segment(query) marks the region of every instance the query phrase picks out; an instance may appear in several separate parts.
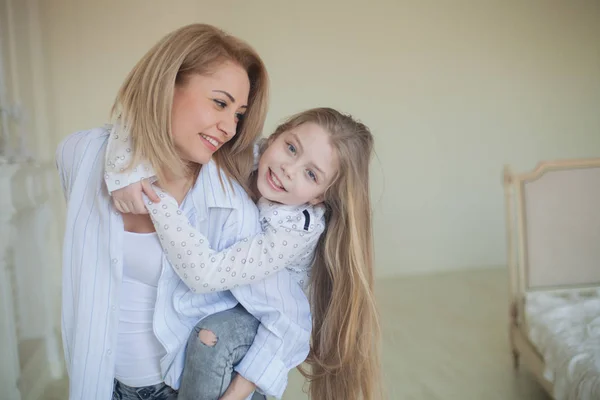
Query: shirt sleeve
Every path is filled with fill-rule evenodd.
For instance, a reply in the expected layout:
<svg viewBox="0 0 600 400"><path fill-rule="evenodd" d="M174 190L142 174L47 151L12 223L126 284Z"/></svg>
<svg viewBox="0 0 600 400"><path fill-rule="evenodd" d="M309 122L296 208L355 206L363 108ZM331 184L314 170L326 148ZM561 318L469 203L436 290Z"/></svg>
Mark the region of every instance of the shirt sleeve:
<svg viewBox="0 0 600 400"><path fill-rule="evenodd" d="M85 146L86 132L84 131L80 131L68 136L60 142L56 149L55 158L56 164L63 193L66 201L69 201L73 181L81 159L81 152L80 148Z"/></svg>
<svg viewBox="0 0 600 400"><path fill-rule="evenodd" d="M324 229L323 224L311 224L306 222L306 216L302 209L288 210L276 207L260 207L260 217L263 222L263 232L248 237L221 251L213 251L207 238L189 224L187 217L183 214L174 198L159 188L154 187L161 199L160 203L152 203L146 198L147 207L167 258L184 283L194 292L201 293L229 290L235 287L261 281L295 263L301 258L312 257L320 236Z"/></svg>
<svg viewBox="0 0 600 400"><path fill-rule="evenodd" d="M294 282L289 271L285 270L256 284L243 286L233 289L232 293L245 308L261 322L253 343L244 357L235 368L240 375L257 385L258 389L266 395L281 398L287 385L289 372L303 362L309 354L312 324L309 301L298 284Z"/></svg>
<svg viewBox="0 0 600 400"><path fill-rule="evenodd" d="M76 209L81 210L81 205L93 201L86 195L95 193L96 189L88 189L87 185L97 165L96 160L101 163L107 137L107 131L103 128L97 128L77 132L67 136L58 144L55 155L56 165L64 196L67 203L73 202L78 203ZM73 377L74 366L78 363L73 358L77 341L76 327L77 303L65 299L76 299L80 290L79 279L74 278L75 274L80 275L74 263L64 260L72 260L74 256L70 247L75 236L71 237L73 232L69 227L69 214L67 210L67 233L64 240L65 257L63 261L63 282L67 279L72 283L63 285L62 319L61 324L64 352L64 358L67 371L70 377ZM78 180L83 181L84 185L78 184Z"/></svg>
<svg viewBox="0 0 600 400"><path fill-rule="evenodd" d="M63 139L57 147L55 154L55 160L65 200L69 201L74 182L80 169L82 162L86 156L97 156L98 147L106 140L106 128L98 128L96 129L80 131L72 134Z"/></svg>
<svg viewBox="0 0 600 400"><path fill-rule="evenodd" d="M131 168L128 167L132 160L133 154L133 149L131 135L124 132L120 132L116 124L110 132L107 146L105 162L105 180L109 193L145 179L150 179L152 182L156 180L155 172L149 163L143 162Z"/></svg>

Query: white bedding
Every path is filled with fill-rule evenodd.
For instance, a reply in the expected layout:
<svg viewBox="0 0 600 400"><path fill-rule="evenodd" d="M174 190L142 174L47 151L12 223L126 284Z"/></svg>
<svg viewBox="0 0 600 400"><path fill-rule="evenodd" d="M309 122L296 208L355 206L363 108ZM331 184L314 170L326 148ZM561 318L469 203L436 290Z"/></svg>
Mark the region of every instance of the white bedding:
<svg viewBox="0 0 600 400"><path fill-rule="evenodd" d="M529 338L543 356L546 365L545 378L554 383L554 396L556 400L600 400L600 288L572 290L567 292L529 292L526 297L526 320L529 331Z"/></svg>

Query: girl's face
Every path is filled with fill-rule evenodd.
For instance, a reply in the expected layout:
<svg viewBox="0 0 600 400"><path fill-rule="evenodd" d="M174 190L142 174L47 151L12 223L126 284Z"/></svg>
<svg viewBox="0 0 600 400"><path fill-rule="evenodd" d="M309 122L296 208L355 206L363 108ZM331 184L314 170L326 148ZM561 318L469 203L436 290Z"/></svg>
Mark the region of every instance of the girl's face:
<svg viewBox="0 0 600 400"><path fill-rule="evenodd" d="M314 123L304 123L288 131L284 132L274 139L269 141L268 147L261 156L258 169L257 186L261 195L269 200L288 205L298 205L306 203L317 204L323 201L323 195L337 174L339 166L338 156L330 141L330 134L318 125Z"/></svg>
<svg viewBox="0 0 600 400"><path fill-rule="evenodd" d="M199 164L206 164L220 147L235 136L238 124L247 110L250 84L246 71L238 65L230 62L225 62L209 75L203 75L193 74L183 85L176 85L173 99L171 128L175 145L183 160Z"/></svg>

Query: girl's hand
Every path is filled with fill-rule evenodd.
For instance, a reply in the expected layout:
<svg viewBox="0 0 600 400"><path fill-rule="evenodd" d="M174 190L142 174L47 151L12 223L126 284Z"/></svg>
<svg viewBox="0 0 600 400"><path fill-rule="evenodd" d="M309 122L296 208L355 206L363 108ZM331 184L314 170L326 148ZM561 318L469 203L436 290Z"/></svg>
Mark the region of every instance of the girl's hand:
<svg viewBox="0 0 600 400"><path fill-rule="evenodd" d="M156 203L160 202L160 199L146 178L144 180L132 184L124 188L116 190L112 193L113 202L116 209L122 213L143 214L148 214L148 210L146 209L142 195L142 193L145 193L151 201Z"/></svg>

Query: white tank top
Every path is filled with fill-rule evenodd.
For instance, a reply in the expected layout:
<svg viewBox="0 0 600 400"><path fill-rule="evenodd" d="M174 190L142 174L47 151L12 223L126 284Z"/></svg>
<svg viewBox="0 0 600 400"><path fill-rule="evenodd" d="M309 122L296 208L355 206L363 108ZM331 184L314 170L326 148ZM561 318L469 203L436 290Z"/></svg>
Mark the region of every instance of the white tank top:
<svg viewBox="0 0 600 400"><path fill-rule="evenodd" d="M160 360L166 353L165 349L155 336L153 329L153 318L157 294L157 286L162 270L162 249L156 233L137 233L125 232L124 239L124 253L123 276L121 292L115 378L127 386L138 387L154 385L163 382L160 366Z"/></svg>

